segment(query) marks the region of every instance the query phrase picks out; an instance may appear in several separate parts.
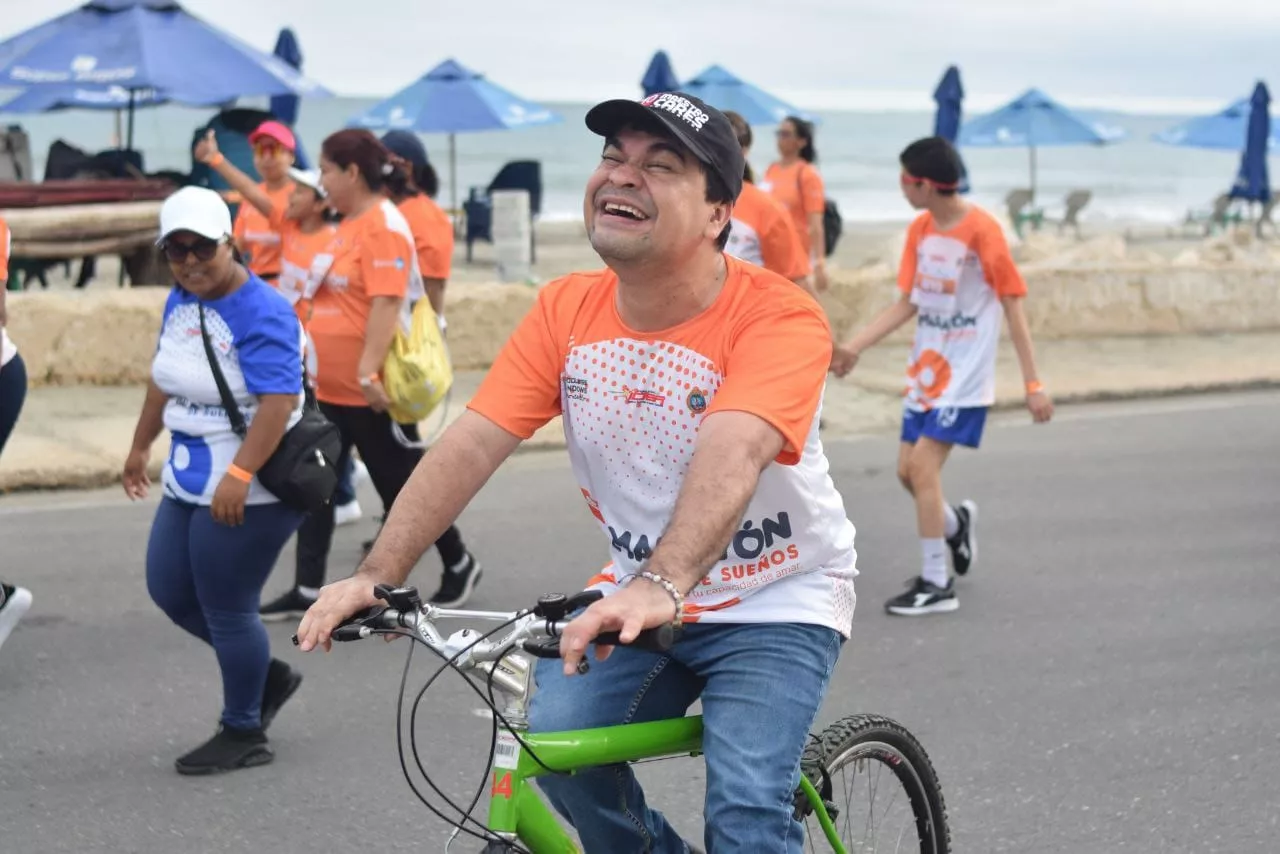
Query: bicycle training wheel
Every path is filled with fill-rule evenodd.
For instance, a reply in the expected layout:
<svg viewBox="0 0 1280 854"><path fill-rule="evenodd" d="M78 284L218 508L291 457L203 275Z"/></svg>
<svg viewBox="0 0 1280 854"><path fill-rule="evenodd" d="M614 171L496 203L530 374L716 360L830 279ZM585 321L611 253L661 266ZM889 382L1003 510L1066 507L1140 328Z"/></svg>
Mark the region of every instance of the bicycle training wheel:
<svg viewBox="0 0 1280 854"><path fill-rule="evenodd" d="M929 757L917 739L903 725L882 716L853 715L834 722L806 747L800 768L824 800L838 836L848 854L874 854L878 852L919 852L923 854L949 854L950 838L943 795ZM806 824L806 852L830 851L828 839L802 790L796 790L796 816Z"/></svg>

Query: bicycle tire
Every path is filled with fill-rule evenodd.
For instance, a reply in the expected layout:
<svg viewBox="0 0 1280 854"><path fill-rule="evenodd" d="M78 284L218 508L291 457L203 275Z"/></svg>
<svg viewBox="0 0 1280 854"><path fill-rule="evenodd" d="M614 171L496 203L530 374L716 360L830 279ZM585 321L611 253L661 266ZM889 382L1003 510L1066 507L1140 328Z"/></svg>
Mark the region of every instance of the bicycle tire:
<svg viewBox="0 0 1280 854"><path fill-rule="evenodd" d="M842 718L831 724L806 746L800 769L823 797L830 801L832 779L838 771L854 762L866 759L875 759L890 769L909 797L915 822L920 854L950 854L951 842L944 798L936 772L923 746L902 724L883 716L860 714ZM812 813L812 808L802 789L796 789L796 817L801 820ZM815 821L809 829L811 841L826 845L826 837ZM832 817L839 828L839 817ZM851 852L859 849L846 846Z"/></svg>

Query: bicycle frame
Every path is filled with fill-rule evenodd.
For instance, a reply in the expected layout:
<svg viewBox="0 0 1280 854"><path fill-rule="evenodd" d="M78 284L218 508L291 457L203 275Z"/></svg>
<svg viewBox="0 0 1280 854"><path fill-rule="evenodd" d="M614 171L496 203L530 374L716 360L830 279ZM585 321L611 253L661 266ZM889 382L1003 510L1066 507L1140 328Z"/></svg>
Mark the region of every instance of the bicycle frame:
<svg viewBox="0 0 1280 854"><path fill-rule="evenodd" d="M587 768L649 759L701 755L703 723L701 715L594 729L541 733L520 732L520 737L538 758L536 760L508 729L499 727L492 772L488 822L489 831L510 841L517 839L538 854L577 854L580 850L535 789L532 779L550 773L538 760L556 771L573 772ZM835 853L846 854L820 796L809 781L801 774L801 785Z"/></svg>

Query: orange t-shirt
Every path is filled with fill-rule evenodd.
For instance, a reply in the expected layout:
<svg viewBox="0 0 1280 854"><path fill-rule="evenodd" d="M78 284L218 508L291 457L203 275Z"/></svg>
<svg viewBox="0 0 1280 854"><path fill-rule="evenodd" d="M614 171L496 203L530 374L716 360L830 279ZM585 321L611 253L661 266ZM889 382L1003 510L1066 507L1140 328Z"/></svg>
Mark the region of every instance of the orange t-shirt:
<svg viewBox="0 0 1280 854"><path fill-rule="evenodd" d="M731 221L732 227L726 250L729 254L793 280L806 276L812 271L809 259L785 209L770 195L751 183L744 183L741 193L735 203Z"/></svg>
<svg viewBox="0 0 1280 854"><path fill-rule="evenodd" d="M356 216L340 223L331 244L332 260L323 284L315 294L308 330L315 345L318 365L317 399L334 405L365 406L367 402L359 384L358 371L372 299L376 297L406 298L411 295L411 282L417 267L410 234L404 219L388 199ZM325 263L330 259L317 256L315 263Z"/></svg>
<svg viewBox="0 0 1280 854"><path fill-rule="evenodd" d="M917 328L906 390L906 407L918 410L991 406L995 401L995 367L998 342L1003 321L1002 297L1023 297L1027 292L1026 283L1015 264L999 223L987 212L974 206L950 231L940 231L928 211L920 215L909 228L899 271L899 288L917 308Z"/></svg>
<svg viewBox="0 0 1280 854"><path fill-rule="evenodd" d="M429 197L422 193L405 199L397 206L408 224L413 235L422 277L428 279L449 279L454 242L453 226L446 213Z"/></svg>
<svg viewBox="0 0 1280 854"><path fill-rule="evenodd" d="M784 437L780 454L765 467L725 554L686 598L687 621L819 623L848 635L853 608L854 530L832 481L817 427L830 357L830 331L821 307L806 292L774 273L728 256L728 274L722 290L710 307L694 318L662 331L642 332L627 328L617 310L618 279L612 271L573 274L548 284L500 353L468 407L515 435L525 438L557 414L562 418L570 461L584 500L611 549L612 565L589 584L608 590L641 569L668 526L696 448L703 419L717 412L749 412L773 426Z"/></svg>
<svg viewBox="0 0 1280 854"><path fill-rule="evenodd" d="M784 166L780 163L771 164L766 171L762 189L767 189L775 199L779 201L788 212L807 256L813 257L814 253L808 216L813 213L823 213L825 206L825 192L822 180L816 168L804 161L799 160L789 166Z"/></svg>
<svg viewBox="0 0 1280 854"><path fill-rule="evenodd" d="M280 224L281 242L281 258L280 275L274 287L290 301L305 327L309 321L312 299L328 270L330 248L337 233L336 225L326 223L311 233L304 233L294 220L283 219ZM317 258L323 259L317 264Z"/></svg>
<svg viewBox="0 0 1280 854"><path fill-rule="evenodd" d="M249 269L260 277L277 277L280 272L280 256L281 236L278 225L246 201L242 201L233 227L233 235L242 253L246 254ZM282 188L273 192L263 184L258 185L268 196L277 215L281 220L294 188L294 182L287 182Z"/></svg>
<svg viewBox="0 0 1280 854"><path fill-rule="evenodd" d="M11 245L11 233L6 221L0 216L0 282L5 282L8 278L8 265L10 257Z"/></svg>
<svg viewBox="0 0 1280 854"><path fill-rule="evenodd" d="M658 408L678 414L683 429L688 416L724 410L750 411L772 424L787 440L778 460L786 465L797 461L819 401L830 361L830 331L822 308L807 293L773 273L727 257L728 273L724 287L712 306L693 319L667 330L647 334L627 329L616 311L617 276L611 271L573 274L548 284L539 294L538 302L504 346L469 406L523 439L562 411L560 376L570 355L590 349L606 349L592 362L588 380L630 404L633 394L652 395L639 402L663 401ZM685 399L697 390L711 403L703 407ZM620 340L633 346L608 346ZM647 342L636 353L635 342ZM631 437L613 437L625 444Z"/></svg>

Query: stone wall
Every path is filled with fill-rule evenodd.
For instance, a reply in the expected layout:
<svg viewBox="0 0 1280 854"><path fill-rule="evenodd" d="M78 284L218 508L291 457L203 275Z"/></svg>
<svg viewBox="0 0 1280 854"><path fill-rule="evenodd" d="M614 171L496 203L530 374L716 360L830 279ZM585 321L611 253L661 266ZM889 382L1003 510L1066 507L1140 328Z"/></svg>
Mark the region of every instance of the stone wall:
<svg viewBox="0 0 1280 854"><path fill-rule="evenodd" d="M1056 339L1280 330L1280 279L1275 266L1258 264L1208 267L1153 265L1055 269L1030 265L1025 272L1030 294L1025 306L1034 337ZM34 385L127 385L145 382L166 294L164 288L140 288L128 290L9 294L9 332L25 358ZM462 370L486 368L515 326L532 305L537 291L528 286L458 283L448 289L449 339L456 366ZM883 265L836 273L832 288L822 299L834 326L843 336L897 298L892 269ZM909 339L910 323L890 340Z"/></svg>

